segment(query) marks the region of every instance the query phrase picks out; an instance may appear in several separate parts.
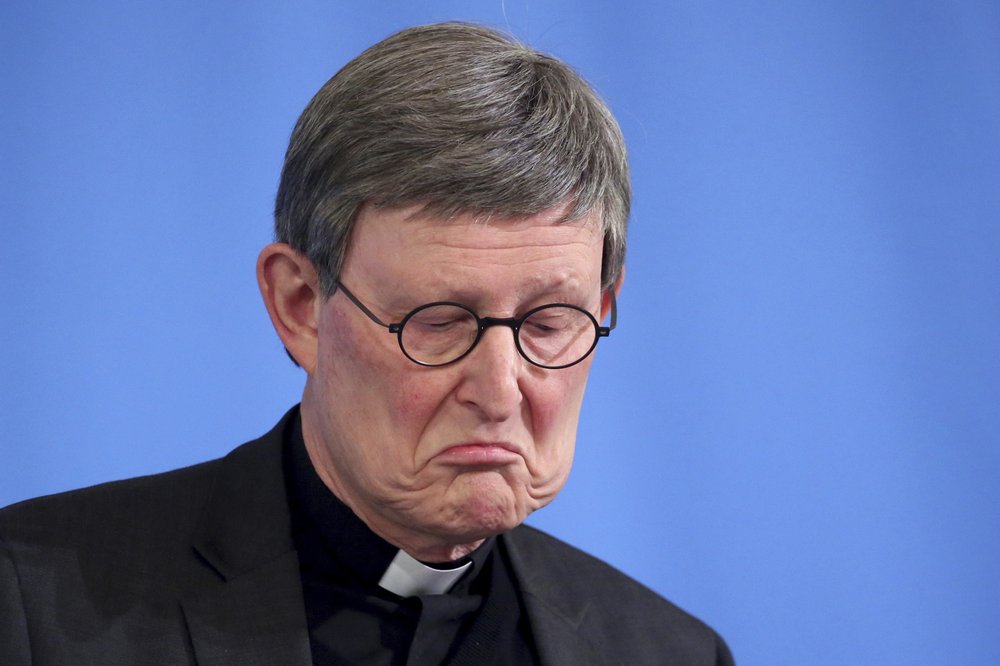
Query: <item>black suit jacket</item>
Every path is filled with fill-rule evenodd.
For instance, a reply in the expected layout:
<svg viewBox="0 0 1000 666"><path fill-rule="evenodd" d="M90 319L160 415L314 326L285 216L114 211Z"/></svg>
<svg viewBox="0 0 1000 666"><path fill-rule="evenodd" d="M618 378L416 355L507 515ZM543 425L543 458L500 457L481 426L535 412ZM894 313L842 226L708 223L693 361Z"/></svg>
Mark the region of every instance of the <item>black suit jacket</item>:
<svg viewBox="0 0 1000 666"><path fill-rule="evenodd" d="M224 458L167 473L106 484L25 502L0 511L0 664L309 664L311 656L296 553L293 548L282 466L282 422L264 437L239 447ZM532 528L523 526L501 536L522 594L539 655L545 664L729 664L733 662L723 642L710 628L610 566Z"/></svg>

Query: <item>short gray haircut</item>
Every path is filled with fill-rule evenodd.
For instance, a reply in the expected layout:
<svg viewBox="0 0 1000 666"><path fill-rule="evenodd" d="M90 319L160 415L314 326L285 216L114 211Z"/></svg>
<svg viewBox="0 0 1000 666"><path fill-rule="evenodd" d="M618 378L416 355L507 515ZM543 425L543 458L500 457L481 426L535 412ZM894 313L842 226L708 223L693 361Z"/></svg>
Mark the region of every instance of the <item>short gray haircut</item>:
<svg viewBox="0 0 1000 666"><path fill-rule="evenodd" d="M631 193L624 140L614 116L593 89L568 65L491 29L466 23L444 23L405 29L372 46L344 66L312 99L293 128L275 203L276 238L307 256L316 268L325 297L333 293L357 213L364 204L391 207L418 204L443 217L466 213L492 217L531 215L568 203L567 221L599 211L604 233L602 287L611 286L622 270Z"/></svg>

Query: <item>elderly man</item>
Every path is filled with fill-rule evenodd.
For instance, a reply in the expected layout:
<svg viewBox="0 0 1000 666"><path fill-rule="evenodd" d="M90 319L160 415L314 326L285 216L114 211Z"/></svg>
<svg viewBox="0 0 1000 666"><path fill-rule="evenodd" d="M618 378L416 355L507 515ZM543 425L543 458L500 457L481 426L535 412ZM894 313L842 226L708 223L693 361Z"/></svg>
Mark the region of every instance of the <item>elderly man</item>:
<svg viewBox="0 0 1000 666"><path fill-rule="evenodd" d="M307 375L302 400L270 433L216 461L157 476L120 482L23 503L0 514L0 663L74 663L477 664L732 663L725 645L710 628L605 564L520 523L558 494L570 471L580 406L595 345L615 327L615 294L621 289L629 188L623 138L608 109L568 66L481 27L445 24L404 30L360 54L321 89L300 117L291 138L276 202L277 242L264 248L258 260L258 281L270 318L288 353Z"/></svg>

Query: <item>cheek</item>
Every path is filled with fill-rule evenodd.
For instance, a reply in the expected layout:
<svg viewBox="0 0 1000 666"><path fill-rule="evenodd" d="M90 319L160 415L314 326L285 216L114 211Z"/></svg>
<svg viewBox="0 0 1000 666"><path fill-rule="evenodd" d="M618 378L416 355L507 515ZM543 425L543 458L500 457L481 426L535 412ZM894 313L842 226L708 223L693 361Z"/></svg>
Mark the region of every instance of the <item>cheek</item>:
<svg viewBox="0 0 1000 666"><path fill-rule="evenodd" d="M348 316L327 316L324 321L326 327L321 336L319 375L325 388L325 405L334 417L336 429L352 439L366 441L372 455L379 448L370 446L371 441L385 440L394 420L406 404L405 393L394 369L391 352L377 337L379 330L370 331L350 322Z"/></svg>
<svg viewBox="0 0 1000 666"><path fill-rule="evenodd" d="M399 427L407 430L407 434L414 440L418 440L423 432L442 411L442 407L453 388L453 382L448 380L449 375L439 370L424 372L417 368L406 368L409 372L398 373L392 386L388 387L387 393L391 410L390 417Z"/></svg>
<svg viewBox="0 0 1000 666"><path fill-rule="evenodd" d="M383 396L373 401L373 407L382 404L399 383L396 377L398 371L391 336L373 326L365 326L365 322L353 321L342 313L331 313L322 321L326 326L320 337L326 343L321 345L321 360L332 391L348 401L360 402L360 396Z"/></svg>
<svg viewBox="0 0 1000 666"><path fill-rule="evenodd" d="M575 425L581 405L587 377L587 368L576 366L572 368L559 371L552 371L545 381L535 386L530 397L535 428L538 434L550 432L557 433L561 431L568 425Z"/></svg>
<svg viewBox="0 0 1000 666"><path fill-rule="evenodd" d="M560 372L567 373L537 387L531 399L532 411L532 421L539 460L546 464L553 465L569 464L572 459L579 413L586 381L586 371L577 372L574 367Z"/></svg>
<svg viewBox="0 0 1000 666"><path fill-rule="evenodd" d="M409 381L403 381L402 383L389 387L386 396L386 404L387 410L386 417L397 435L403 435L409 441L419 438L419 434L423 429L430 415L433 411L426 387L417 382Z"/></svg>
<svg viewBox="0 0 1000 666"><path fill-rule="evenodd" d="M424 371L403 356L394 337L373 327L368 328L350 321L350 317L335 313L323 319L326 326L320 361L331 408L336 413L342 429L351 433L355 439L367 442L369 454L386 463L391 459L412 457L420 436L449 392L448 374L440 371Z"/></svg>

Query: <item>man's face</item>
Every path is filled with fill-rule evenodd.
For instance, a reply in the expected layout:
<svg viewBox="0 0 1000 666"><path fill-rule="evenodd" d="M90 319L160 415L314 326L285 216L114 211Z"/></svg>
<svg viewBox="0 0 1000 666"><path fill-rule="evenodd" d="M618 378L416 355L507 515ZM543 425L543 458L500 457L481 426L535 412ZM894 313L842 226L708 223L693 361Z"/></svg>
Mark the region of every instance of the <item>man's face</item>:
<svg viewBox="0 0 1000 666"><path fill-rule="evenodd" d="M532 511L548 503L563 486L571 467L579 412L592 357L568 369L548 370L533 366L517 353L511 328L488 327L474 350L460 361L444 367L421 367L403 356L395 336L369 319L342 293L318 304L318 352L314 371L309 376L302 407L304 433L311 457L323 480L379 535L410 550L430 552L444 544L467 544L517 526ZM415 307L434 301L462 302L481 316L514 317L540 305L559 302L579 305L601 319L602 298L600 283L603 238L596 217L561 224L562 207L532 217L483 221L467 215L441 221L420 212L420 208L383 209L367 206L359 214L339 280L384 322L398 322Z"/></svg>

